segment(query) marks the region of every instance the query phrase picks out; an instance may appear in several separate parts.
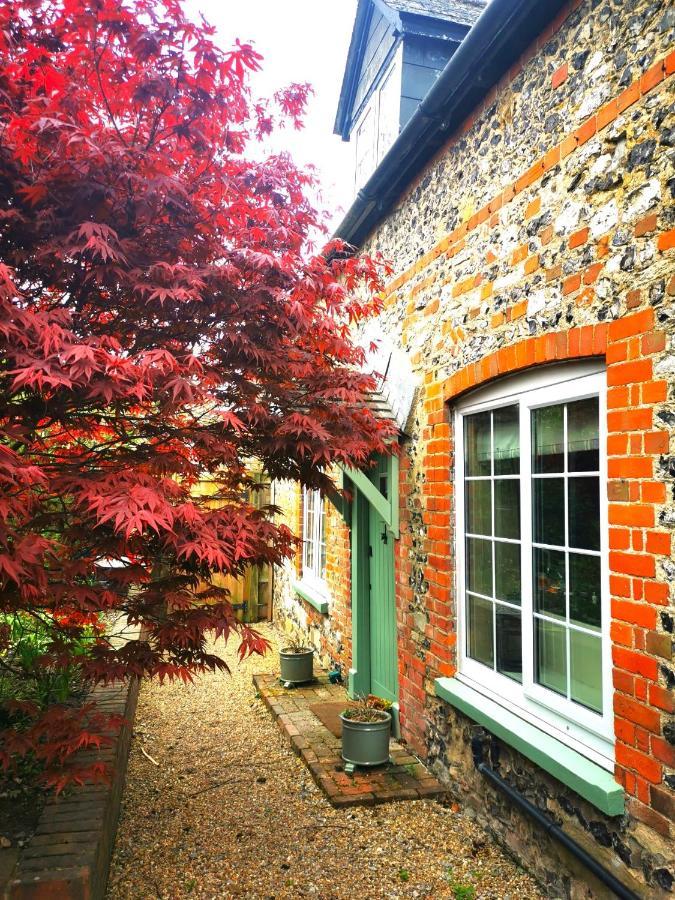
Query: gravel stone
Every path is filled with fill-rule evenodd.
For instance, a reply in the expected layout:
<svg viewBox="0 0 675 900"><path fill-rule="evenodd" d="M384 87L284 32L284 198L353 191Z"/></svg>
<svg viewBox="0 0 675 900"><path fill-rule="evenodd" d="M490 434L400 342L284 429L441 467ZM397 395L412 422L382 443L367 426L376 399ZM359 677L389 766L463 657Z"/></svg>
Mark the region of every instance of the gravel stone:
<svg viewBox="0 0 675 900"><path fill-rule="evenodd" d="M372 808L332 809L298 758L289 748L254 690L252 674L277 671L277 635L269 625L259 628L275 645L267 656L238 663L235 643L217 649L227 660L232 673L207 674L190 685L145 683L141 689L121 816L109 879L108 900L248 897L263 900L309 897L331 900L359 898L475 898L537 900L543 897L536 884L456 804L449 808L432 801L397 802ZM160 765L155 766L141 751L141 747Z"/></svg>

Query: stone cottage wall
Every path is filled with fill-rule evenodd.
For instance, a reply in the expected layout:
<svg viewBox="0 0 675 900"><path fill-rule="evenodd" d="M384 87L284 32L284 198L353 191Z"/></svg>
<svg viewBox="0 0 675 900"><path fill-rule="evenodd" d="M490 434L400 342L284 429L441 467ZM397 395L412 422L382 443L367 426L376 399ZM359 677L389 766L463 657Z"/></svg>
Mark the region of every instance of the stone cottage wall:
<svg viewBox="0 0 675 900"><path fill-rule="evenodd" d="M675 343L675 64L674 15L667 2L588 0L572 3L489 96L412 186L366 244L394 261L396 276L387 289L382 329L406 350L423 386L401 464L401 535L396 566L401 718L404 736L433 760L435 769L482 820L558 896L588 897L587 877L489 788L473 768L469 748L473 724L434 696L434 678L455 671L454 504L450 474L453 464L452 403L464 392L499 376L548 362L587 357L605 358L608 384L608 484L617 778L627 791L626 816L609 819L513 751L502 747L500 771L635 890L648 897L669 896L675 879L673 848L675 741L672 646L675 569L671 554L675 511Z"/></svg>
<svg viewBox="0 0 675 900"><path fill-rule="evenodd" d="M286 565L275 569L274 586L274 621L285 633L301 633L307 645L316 649L318 663L327 669L340 668L346 681L351 659L352 626L351 618L350 541L349 530L340 513L326 500L326 580L328 588L329 613L324 616L294 590L294 583L302 578L302 554L300 550ZM302 490L293 482L276 482L274 489L274 503L282 510L280 518L302 541Z"/></svg>

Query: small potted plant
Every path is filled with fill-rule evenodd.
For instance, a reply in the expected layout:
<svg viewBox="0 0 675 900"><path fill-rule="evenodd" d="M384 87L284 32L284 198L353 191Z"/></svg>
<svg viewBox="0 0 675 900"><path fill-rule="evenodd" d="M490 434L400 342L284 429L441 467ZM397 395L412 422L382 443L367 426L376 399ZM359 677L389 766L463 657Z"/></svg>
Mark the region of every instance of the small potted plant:
<svg viewBox="0 0 675 900"><path fill-rule="evenodd" d="M287 646L280 650L280 675L281 681L288 685L305 683L313 680L313 658L314 650L304 645L301 637L295 635L288 640Z"/></svg>
<svg viewBox="0 0 675 900"><path fill-rule="evenodd" d="M359 698L355 706L347 709L340 715L342 726L342 757L353 772L353 766L377 766L388 762L392 717L390 711L392 703L381 698L370 695Z"/></svg>

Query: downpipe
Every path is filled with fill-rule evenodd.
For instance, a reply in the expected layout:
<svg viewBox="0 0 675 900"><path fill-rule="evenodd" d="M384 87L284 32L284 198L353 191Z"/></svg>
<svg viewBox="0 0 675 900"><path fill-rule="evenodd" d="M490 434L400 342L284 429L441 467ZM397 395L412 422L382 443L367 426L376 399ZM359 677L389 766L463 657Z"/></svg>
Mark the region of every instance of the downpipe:
<svg viewBox="0 0 675 900"><path fill-rule="evenodd" d="M471 743L472 753L476 769L498 790L502 793L516 806L534 820L545 833L562 845L621 900L640 900L639 896L628 888L606 869L580 845L570 837L546 815L534 805L521 793L513 787L492 768L485 763L483 758L484 752L485 736L473 736Z"/></svg>

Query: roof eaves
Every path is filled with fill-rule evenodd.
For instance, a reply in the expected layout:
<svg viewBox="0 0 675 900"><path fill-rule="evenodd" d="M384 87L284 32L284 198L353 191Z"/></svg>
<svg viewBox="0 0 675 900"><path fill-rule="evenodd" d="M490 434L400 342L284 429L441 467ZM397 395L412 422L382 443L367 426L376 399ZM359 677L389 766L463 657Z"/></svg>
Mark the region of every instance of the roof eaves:
<svg viewBox="0 0 675 900"><path fill-rule="evenodd" d="M352 106L357 85L360 64L368 34L368 30L373 10L372 0L358 0L357 9L347 57L334 125L334 133L340 135L343 140L348 140Z"/></svg>
<svg viewBox="0 0 675 900"><path fill-rule="evenodd" d="M358 246L379 223L410 183L531 43L558 14L568 0L514 0L492 0L453 55L420 105L353 202L333 236Z"/></svg>
<svg viewBox="0 0 675 900"><path fill-rule="evenodd" d="M404 35L409 34L452 41L458 43L465 38L471 26L461 24L416 13L407 13L401 12L400 17L401 29Z"/></svg>

